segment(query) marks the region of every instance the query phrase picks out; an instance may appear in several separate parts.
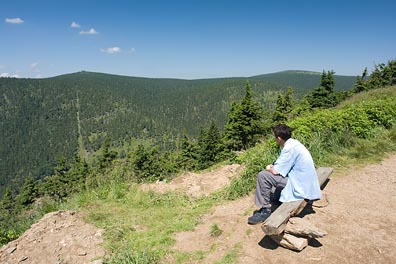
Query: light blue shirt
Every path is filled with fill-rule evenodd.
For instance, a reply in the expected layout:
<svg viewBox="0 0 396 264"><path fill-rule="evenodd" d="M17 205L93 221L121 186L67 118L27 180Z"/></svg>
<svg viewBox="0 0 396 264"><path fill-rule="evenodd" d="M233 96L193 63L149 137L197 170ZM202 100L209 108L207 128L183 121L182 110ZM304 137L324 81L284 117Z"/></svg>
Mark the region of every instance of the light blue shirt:
<svg viewBox="0 0 396 264"><path fill-rule="evenodd" d="M290 138L285 143L280 155L274 164L274 169L284 177L288 177L287 183L284 189L282 190L280 200L282 202L287 202L305 199L313 200L321 198L321 192L317 175L313 160L309 152L304 145L297 140Z"/></svg>

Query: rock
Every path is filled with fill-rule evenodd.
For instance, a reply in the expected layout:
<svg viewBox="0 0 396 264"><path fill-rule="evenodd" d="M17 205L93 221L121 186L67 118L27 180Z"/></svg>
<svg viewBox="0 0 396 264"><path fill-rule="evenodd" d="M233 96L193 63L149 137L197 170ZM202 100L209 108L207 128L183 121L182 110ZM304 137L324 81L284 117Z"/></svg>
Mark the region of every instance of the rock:
<svg viewBox="0 0 396 264"><path fill-rule="evenodd" d="M13 246L11 247L5 251L7 252L5 253L9 254L13 253L17 248L17 246Z"/></svg>
<svg viewBox="0 0 396 264"><path fill-rule="evenodd" d="M22 262L28 259L28 257L26 256L24 256L20 259L19 259L18 263Z"/></svg>

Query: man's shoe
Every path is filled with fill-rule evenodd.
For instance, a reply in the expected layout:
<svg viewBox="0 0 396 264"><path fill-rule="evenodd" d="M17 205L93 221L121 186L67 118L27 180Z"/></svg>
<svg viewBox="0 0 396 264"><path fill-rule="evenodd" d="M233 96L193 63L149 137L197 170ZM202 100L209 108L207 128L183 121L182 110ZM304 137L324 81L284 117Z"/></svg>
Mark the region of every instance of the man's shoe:
<svg viewBox="0 0 396 264"><path fill-rule="evenodd" d="M265 221L271 214L271 208L262 208L259 210L254 212L254 214L250 217L248 219L248 224L253 225L261 223Z"/></svg>

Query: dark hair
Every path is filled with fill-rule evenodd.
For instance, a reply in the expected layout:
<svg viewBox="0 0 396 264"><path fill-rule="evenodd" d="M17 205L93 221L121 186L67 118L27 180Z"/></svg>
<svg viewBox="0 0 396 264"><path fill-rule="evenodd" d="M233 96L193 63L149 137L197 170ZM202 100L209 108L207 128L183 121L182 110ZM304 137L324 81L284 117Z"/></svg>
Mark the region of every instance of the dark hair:
<svg viewBox="0 0 396 264"><path fill-rule="evenodd" d="M273 132L275 136L275 137L279 137L285 141L291 138L291 128L284 124L279 124L273 128Z"/></svg>

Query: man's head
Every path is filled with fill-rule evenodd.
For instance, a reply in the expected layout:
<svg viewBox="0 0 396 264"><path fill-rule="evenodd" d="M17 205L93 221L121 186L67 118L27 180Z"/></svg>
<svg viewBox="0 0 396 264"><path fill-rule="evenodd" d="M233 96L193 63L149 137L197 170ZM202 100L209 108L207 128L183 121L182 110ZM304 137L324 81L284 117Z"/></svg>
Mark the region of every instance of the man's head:
<svg viewBox="0 0 396 264"><path fill-rule="evenodd" d="M286 142L290 137L291 139L291 128L284 124L279 124L273 128L273 132L277 142L279 145L283 146L284 142Z"/></svg>

